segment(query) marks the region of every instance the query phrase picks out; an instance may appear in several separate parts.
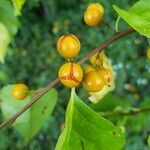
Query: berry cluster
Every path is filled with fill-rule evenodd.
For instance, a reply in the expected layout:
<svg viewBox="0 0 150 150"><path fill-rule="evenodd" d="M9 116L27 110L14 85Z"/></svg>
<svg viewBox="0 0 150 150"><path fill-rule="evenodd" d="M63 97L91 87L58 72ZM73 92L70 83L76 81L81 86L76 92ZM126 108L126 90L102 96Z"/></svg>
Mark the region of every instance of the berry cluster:
<svg viewBox="0 0 150 150"><path fill-rule="evenodd" d="M58 75L59 78L63 85L70 88L75 87L81 82L83 77L83 85L86 90L90 92L96 92L102 89L104 86L109 84L112 78L112 74L110 70L105 68L101 66L99 66L103 64L103 60L98 58L101 54L96 54L95 56L91 57L90 61L92 65L91 65L87 67L86 66L84 78L82 69L80 65L76 63L68 62L62 65L59 70ZM57 49L59 53L62 57L66 58L69 60L75 57L76 57L80 50L81 46L79 39L74 35L72 34L67 34L60 37L57 42ZM84 14L84 20L87 25L91 26L95 26L99 25L102 21L104 12L104 10L103 6L97 3L91 3L93 4L89 4Z"/></svg>
<svg viewBox="0 0 150 150"><path fill-rule="evenodd" d="M94 92L98 91L102 89L104 85L108 85L111 80L112 76L111 72L109 69L103 68L97 68L97 65L102 64L101 59L97 59L95 56L90 59L92 66L91 65L86 68L84 78L83 77L83 70L79 64L71 62L70 60L77 56L80 51L81 47L80 41L79 40L75 35L71 34L67 34L60 37L57 42L57 50L62 57L66 58L69 62L66 63L61 66L58 73L58 76L62 84L70 88L78 86L81 81L82 81L82 77L83 79L83 86L90 92ZM100 24L102 22L103 18L104 10L103 6L97 3L91 3L93 4L89 4L84 14L84 20L87 25L92 26L96 26ZM29 90L27 86L24 84L20 83L13 86L12 93L13 97L17 100L23 100L28 96Z"/></svg>

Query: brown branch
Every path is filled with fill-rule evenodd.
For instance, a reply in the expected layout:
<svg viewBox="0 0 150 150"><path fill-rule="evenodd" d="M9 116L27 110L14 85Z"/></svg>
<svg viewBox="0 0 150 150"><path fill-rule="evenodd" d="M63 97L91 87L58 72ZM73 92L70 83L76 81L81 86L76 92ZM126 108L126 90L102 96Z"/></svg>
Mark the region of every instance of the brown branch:
<svg viewBox="0 0 150 150"><path fill-rule="evenodd" d="M59 80L58 78L53 81L46 87L41 90L36 94L33 97L30 102L19 111L13 116L7 120L3 122L0 126L0 129L4 127L9 124L13 123L17 118L29 108L36 102L38 101L41 96L42 96L47 92L60 81ZM133 33L131 32L135 32L135 30L134 30L130 28L130 29L125 30L116 34L109 39L105 42L100 45L100 46L89 53L79 61L76 63L80 64L84 63L87 60L92 56L99 51L101 51L115 41L127 35Z"/></svg>
<svg viewBox="0 0 150 150"><path fill-rule="evenodd" d="M143 108L139 109L137 108L133 108L127 112L120 110L121 111L111 112L101 112L99 113L100 115L105 117L116 116L125 116L136 115L140 113L143 113L150 112L150 108Z"/></svg>

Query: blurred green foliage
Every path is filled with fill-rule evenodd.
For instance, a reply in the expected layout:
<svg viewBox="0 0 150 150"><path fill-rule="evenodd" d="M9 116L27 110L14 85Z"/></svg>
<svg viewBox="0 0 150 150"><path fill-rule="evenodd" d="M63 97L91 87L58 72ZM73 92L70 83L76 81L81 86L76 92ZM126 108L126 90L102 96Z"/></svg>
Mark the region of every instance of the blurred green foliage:
<svg viewBox="0 0 150 150"><path fill-rule="evenodd" d="M53 80L57 75L57 71L60 66L65 60L59 56L56 50L56 42L58 37L68 32L77 35L81 42L82 46L80 54L75 60L76 61L95 48L101 43L111 37L114 33L112 29L108 27L108 24L114 28L117 17L117 14L112 7L113 3L121 7L119 8L128 8L138 0L108 0L110 1L102 0L98 0L95 2L99 2L103 4L105 8L105 16L103 25L93 28L86 26L83 21L83 14L88 4L95 1L87 0L65 0L61 1L57 0L31 0L25 2L19 21L20 28L17 34L12 41L5 60L5 64L0 64L0 86L2 87L8 84L13 84L19 82L24 82L32 89L37 89L43 87ZM146 50L148 46L148 43L145 37L143 37L138 34L132 34L130 36L123 38L109 46L106 50L107 54L112 61L116 75L116 88L112 93L120 102L125 101L132 107L137 107L139 106L150 97L149 90L150 92L150 61L146 57ZM59 92L59 97L57 105L53 113L53 115L48 118L43 127L36 137L30 141L28 145L23 146L23 139L15 129L9 126L0 131L0 150L13 149L34 149L38 150L43 149L54 149L56 143L64 122L65 110L70 94L70 90L65 88L60 84L55 87ZM150 131L150 126L147 126L150 121L149 117L144 118L147 114L143 114L144 117L139 117L141 115L132 116L132 118L126 119L126 130L127 142L125 146L125 150L139 150L148 149L148 138ZM88 96L87 92L80 86L77 90L78 95L87 103L89 103L87 100ZM121 30L129 27L123 20L120 20L119 28ZM140 124L148 124L145 126L142 125L135 128L132 126ZM117 119L110 118L117 125ZM0 118L0 122L4 121L1 114ZM118 120L121 121L125 119L123 118ZM87 61L83 66L86 65Z"/></svg>

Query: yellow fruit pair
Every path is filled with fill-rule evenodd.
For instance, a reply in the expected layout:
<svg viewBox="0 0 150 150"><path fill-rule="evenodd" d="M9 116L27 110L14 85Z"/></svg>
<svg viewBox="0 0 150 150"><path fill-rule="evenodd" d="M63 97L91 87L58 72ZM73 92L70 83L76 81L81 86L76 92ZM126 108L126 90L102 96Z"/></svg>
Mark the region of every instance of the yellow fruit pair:
<svg viewBox="0 0 150 150"><path fill-rule="evenodd" d="M62 66L59 70L58 76L63 85L67 86L65 87L71 87L69 88L76 87L80 83L82 79L83 78L83 83L84 88L88 91L91 92L96 92L100 90L105 86L103 85L107 85L111 82L112 78L112 72L108 69L104 68L99 70L97 70L91 66L89 66L86 68L84 78L83 77L83 72L81 66L75 63L68 62L63 65Z"/></svg>
<svg viewBox="0 0 150 150"><path fill-rule="evenodd" d="M104 13L104 9L102 5L98 3L91 3L93 4L89 4L84 14L84 22L89 26L93 26L91 27L96 26L98 25L102 22Z"/></svg>
<svg viewBox="0 0 150 150"><path fill-rule="evenodd" d="M63 64L59 70L58 75L59 78L63 85L67 86L65 87L71 87L69 88L76 87L81 81L83 76L83 72L81 66L75 63L68 62L68 63ZM79 40L76 36L71 34L67 34L60 37L57 42L57 49L59 53L61 56L66 58L69 59L76 57L80 50L81 45Z"/></svg>

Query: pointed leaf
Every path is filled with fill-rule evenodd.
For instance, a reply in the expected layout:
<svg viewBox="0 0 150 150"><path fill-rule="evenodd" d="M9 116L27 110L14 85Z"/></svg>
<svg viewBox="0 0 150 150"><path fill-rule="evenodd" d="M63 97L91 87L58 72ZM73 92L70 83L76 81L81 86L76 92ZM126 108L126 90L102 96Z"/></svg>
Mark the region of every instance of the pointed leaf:
<svg viewBox="0 0 150 150"><path fill-rule="evenodd" d="M150 8L150 0L141 0L139 1L135 4L127 11L121 9L114 5L113 8L114 6L114 8L121 17L133 28L141 34L146 36L149 37L150 37L150 10L149 12Z"/></svg>
<svg viewBox="0 0 150 150"><path fill-rule="evenodd" d="M60 137L56 146L56 150L76 150L78 146L78 149L91 150L110 150L114 149L116 150L120 150L124 144L125 139L124 138L124 134L120 128L115 126L110 122L102 117L92 110L80 100L77 96L73 90L71 96L67 109L66 116L66 125ZM76 142L76 145L72 143Z"/></svg>

